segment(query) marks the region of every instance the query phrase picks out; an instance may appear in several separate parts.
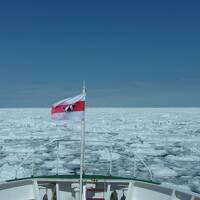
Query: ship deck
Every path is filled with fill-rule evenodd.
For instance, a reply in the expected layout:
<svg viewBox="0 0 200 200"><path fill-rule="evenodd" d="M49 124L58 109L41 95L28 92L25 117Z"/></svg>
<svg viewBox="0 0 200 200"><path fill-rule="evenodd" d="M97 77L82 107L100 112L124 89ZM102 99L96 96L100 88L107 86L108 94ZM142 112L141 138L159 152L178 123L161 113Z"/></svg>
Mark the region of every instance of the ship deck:
<svg viewBox="0 0 200 200"><path fill-rule="evenodd" d="M83 180L83 200L148 200L179 200L200 200L200 195L189 191L183 191L176 188L171 188L163 186L158 183L146 180L142 180L136 179L112 176L90 175L84 175ZM72 200L79 200L79 175L56 175L52 176L43 176L31 177L19 179L15 179L4 182L0 184L0 199L4 200Z"/></svg>

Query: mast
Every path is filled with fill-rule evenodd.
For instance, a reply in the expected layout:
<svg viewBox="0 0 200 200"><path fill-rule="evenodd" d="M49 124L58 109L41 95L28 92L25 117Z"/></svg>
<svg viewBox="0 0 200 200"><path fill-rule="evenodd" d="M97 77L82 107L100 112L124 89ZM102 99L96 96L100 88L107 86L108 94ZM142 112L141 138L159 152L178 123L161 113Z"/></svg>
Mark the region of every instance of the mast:
<svg viewBox="0 0 200 200"><path fill-rule="evenodd" d="M81 133L81 151L80 166L80 200L82 200L83 194L83 181L84 165L84 159L85 143L85 110L83 113L83 117L81 121L81 130L82 128ZM86 98L85 83L85 81L83 81L83 91L82 91L85 98Z"/></svg>

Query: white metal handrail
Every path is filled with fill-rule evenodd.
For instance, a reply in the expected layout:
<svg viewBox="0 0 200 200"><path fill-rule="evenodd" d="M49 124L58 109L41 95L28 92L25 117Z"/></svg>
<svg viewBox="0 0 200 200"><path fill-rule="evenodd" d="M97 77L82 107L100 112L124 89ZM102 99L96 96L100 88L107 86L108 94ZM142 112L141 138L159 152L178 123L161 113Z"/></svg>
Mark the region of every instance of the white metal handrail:
<svg viewBox="0 0 200 200"><path fill-rule="evenodd" d="M147 164L143 161L145 160L143 160L136 154L134 154L134 157L137 157L147 170L149 172L150 180L154 179L153 178L152 172L151 171ZM126 159L132 161L129 157L122 155L120 155L121 157ZM136 161L134 158L134 172L135 170L135 161Z"/></svg>
<svg viewBox="0 0 200 200"><path fill-rule="evenodd" d="M59 139L55 139L42 145L36 150L33 151L25 157L21 163L20 163L16 169L15 179L16 178L18 177L18 171L22 166L23 165L24 165L27 160L37 152L43 147L45 147L56 142L63 141L81 141L79 140L73 140Z"/></svg>
<svg viewBox="0 0 200 200"><path fill-rule="evenodd" d="M54 143L56 144L57 151L56 158L56 174L60 173L59 172L58 167L59 169L59 150L60 142L71 142L75 141L76 142L80 142L80 140L68 140L64 138L58 138L60 139L55 139L42 145L37 148L37 150L33 151L26 156L21 163L17 166L16 171L15 177L17 180L18 176L18 172L23 165L25 164L28 159L32 157L32 176L34 175L34 171L33 166L34 168L34 162L33 158L34 154L41 150L42 147L45 147ZM120 157L124 158L134 163L134 176L135 178L136 164L136 158L140 161L147 170L149 174L150 180L154 179L151 171L147 164L145 162L139 155L135 154L134 155L134 160L127 156L123 155L120 154ZM108 150L110 153L110 160L108 164L109 164L109 172L111 176L112 174L112 156L113 152L118 154L120 153L114 150L113 149L113 144L106 141L86 140L88 141L85 142L95 142L100 143L104 142L105 146L107 146ZM88 164L87 162L86 164Z"/></svg>

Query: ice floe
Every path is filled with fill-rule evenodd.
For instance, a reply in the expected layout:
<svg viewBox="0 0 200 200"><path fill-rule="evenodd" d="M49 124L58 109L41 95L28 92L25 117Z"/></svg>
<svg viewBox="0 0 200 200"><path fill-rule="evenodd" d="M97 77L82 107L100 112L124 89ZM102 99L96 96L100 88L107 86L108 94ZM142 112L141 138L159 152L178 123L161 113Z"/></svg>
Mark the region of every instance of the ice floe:
<svg viewBox="0 0 200 200"><path fill-rule="evenodd" d="M200 169L199 165L200 159L200 149L199 145L200 141L200 109L196 109L155 108L87 108L86 131L86 154L85 158L87 163L100 164L95 166L87 165L87 173L101 173L108 174L109 170L110 151L110 145L113 144L112 166L113 164L113 174L133 176L133 166L134 154L140 156L148 165L153 173L153 180L171 183L187 189L187 187L194 191L200 191ZM55 138L76 139L80 139L81 124L70 122L55 122L51 120L49 113L49 109L43 108L33 109L18 108L20 109L0 109L0 180L2 180L14 178L16 169L25 157L35 150L38 150L34 158L30 157L19 170L18 177L23 176L31 172L32 163L34 159L34 173L38 174L55 173L56 159L56 148L55 144L44 147L42 146ZM64 142L60 144L59 155L59 169L60 173L75 173L79 166L80 158L80 143L76 142ZM141 162L137 162L137 177L146 179L149 178L147 170ZM130 157L130 160L124 158L124 156ZM98 142L91 142L91 140L98 140Z"/></svg>

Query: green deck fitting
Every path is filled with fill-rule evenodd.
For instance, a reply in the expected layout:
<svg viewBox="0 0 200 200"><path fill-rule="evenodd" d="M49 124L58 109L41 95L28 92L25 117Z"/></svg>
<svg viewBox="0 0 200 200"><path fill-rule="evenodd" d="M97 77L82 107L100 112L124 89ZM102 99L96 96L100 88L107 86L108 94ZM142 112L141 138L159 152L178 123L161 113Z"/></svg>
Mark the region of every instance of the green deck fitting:
<svg viewBox="0 0 200 200"><path fill-rule="evenodd" d="M106 180L120 180L135 181L139 181L148 183L155 184L159 185L160 183L149 180L138 179L132 178L128 178L115 176L111 176L95 175L83 175L83 179L89 179ZM17 181L21 180L34 179L78 179L81 177L78 175L50 175L46 176L36 176L23 178L17 179L8 180L7 182Z"/></svg>

